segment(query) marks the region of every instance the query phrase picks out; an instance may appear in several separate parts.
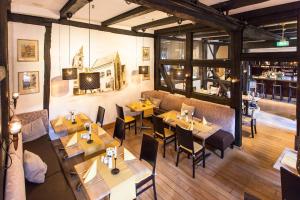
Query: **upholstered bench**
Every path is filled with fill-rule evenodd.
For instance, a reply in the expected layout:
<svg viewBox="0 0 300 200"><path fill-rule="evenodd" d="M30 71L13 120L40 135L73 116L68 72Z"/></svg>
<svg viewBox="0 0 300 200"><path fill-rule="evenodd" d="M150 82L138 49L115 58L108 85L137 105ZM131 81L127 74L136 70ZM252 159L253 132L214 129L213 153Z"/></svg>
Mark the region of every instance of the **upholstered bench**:
<svg viewBox="0 0 300 200"><path fill-rule="evenodd" d="M233 135L223 130L220 130L213 135L209 137L206 141L207 144L221 151L221 157L223 160L224 156L224 152L226 149L227 148L231 146L233 149L234 139Z"/></svg>

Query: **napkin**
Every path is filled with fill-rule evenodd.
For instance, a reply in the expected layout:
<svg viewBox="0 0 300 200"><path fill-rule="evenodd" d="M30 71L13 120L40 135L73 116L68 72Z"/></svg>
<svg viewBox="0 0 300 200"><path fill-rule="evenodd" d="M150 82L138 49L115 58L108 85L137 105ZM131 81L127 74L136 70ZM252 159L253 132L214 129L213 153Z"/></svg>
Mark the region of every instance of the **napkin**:
<svg viewBox="0 0 300 200"><path fill-rule="evenodd" d="M124 149L124 161L127 161L136 159L134 155L129 151L125 148Z"/></svg>
<svg viewBox="0 0 300 200"><path fill-rule="evenodd" d="M63 125L64 117L62 117L60 116L57 121L56 120L55 126L62 126Z"/></svg>
<svg viewBox="0 0 300 200"><path fill-rule="evenodd" d="M99 160L95 159L97 160L94 160L91 166L88 170L83 177L84 181L84 183L87 183L93 179L97 174L97 161Z"/></svg>
<svg viewBox="0 0 300 200"><path fill-rule="evenodd" d="M296 169L297 155L295 153L291 152L286 152L281 161L281 163L285 165L294 169Z"/></svg>
<svg viewBox="0 0 300 200"><path fill-rule="evenodd" d="M68 142L66 146L67 147L73 146L73 145L77 144L78 140L77 142L77 133L75 133Z"/></svg>
<svg viewBox="0 0 300 200"><path fill-rule="evenodd" d="M204 116L202 121L203 125L207 125L208 123L205 118Z"/></svg>

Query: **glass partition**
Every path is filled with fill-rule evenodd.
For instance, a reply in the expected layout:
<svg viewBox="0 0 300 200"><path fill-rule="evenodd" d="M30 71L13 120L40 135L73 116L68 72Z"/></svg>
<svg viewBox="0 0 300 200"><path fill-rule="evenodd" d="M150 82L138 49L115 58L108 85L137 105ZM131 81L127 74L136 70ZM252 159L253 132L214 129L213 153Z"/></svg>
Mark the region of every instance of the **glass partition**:
<svg viewBox="0 0 300 200"><path fill-rule="evenodd" d="M207 67L193 66L193 92L207 95L216 96L220 97L231 98L231 72L229 68L217 68Z"/></svg>
<svg viewBox="0 0 300 200"><path fill-rule="evenodd" d="M166 76L170 81L172 85L173 88L177 90L181 90L184 91L186 87L186 78L184 70L184 66L178 65L163 65L163 68L165 72Z"/></svg>
<svg viewBox="0 0 300 200"><path fill-rule="evenodd" d="M160 48L161 50L160 55L161 59L166 60L176 60L185 59L185 52L186 40L186 36L184 35L180 35L178 36L166 37L160 40Z"/></svg>

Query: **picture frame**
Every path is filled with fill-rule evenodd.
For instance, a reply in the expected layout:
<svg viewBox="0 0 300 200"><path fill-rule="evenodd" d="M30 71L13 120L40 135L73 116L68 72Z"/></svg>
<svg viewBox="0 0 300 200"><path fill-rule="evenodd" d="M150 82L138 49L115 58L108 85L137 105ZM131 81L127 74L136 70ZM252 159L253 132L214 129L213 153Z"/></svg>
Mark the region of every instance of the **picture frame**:
<svg viewBox="0 0 300 200"><path fill-rule="evenodd" d="M142 57L143 61L150 61L150 47L143 47L142 50Z"/></svg>
<svg viewBox="0 0 300 200"><path fill-rule="evenodd" d="M22 39L18 39L17 42L17 61L20 62L38 62L39 60L39 41L37 40Z"/></svg>
<svg viewBox="0 0 300 200"><path fill-rule="evenodd" d="M147 71L146 69L147 73L145 74L143 74L143 80L150 80L150 66L144 66L147 67Z"/></svg>
<svg viewBox="0 0 300 200"><path fill-rule="evenodd" d="M39 78L39 72L37 71L27 71L25 72L18 72L18 90L20 95L24 95L28 94L39 93L40 89Z"/></svg>

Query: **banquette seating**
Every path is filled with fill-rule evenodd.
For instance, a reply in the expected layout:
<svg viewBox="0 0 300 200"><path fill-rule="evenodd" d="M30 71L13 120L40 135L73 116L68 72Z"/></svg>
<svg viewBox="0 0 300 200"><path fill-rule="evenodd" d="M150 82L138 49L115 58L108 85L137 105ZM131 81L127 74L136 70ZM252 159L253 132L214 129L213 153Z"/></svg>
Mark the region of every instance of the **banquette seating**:
<svg viewBox="0 0 300 200"><path fill-rule="evenodd" d="M194 116L201 119L205 117L207 121L214 123L222 127L223 128L207 139L206 143L215 148L221 151L221 156L223 159L225 149L233 145L234 141L235 127L235 114L234 110L228 106L213 103L196 99L191 98L187 98L184 96L176 94L171 94L167 92L163 91L153 90L155 91L145 91L141 94L143 98L155 99L156 108L154 110L154 114L161 114L168 111L173 110L180 111L181 109L182 103L195 107L195 111ZM159 103L158 98L160 101Z"/></svg>
<svg viewBox="0 0 300 200"><path fill-rule="evenodd" d="M23 144L22 141L22 136L21 132L18 136L18 144L17 149L14 148L14 144L12 143L9 148L11 155L12 159L12 163L11 167L7 169L5 192L5 199L28 200L36 200L40 199L47 200L61 200L66 199L70 200L75 199L75 197L65 178L64 174L48 134L43 135L37 139ZM26 180L25 179L23 163L23 151L26 150L38 155L47 165L47 172L45 176L45 182L40 184L31 183ZM46 129L49 133L49 127L48 114L47 110L38 111L29 113L19 114L18 117L21 121L22 125L23 126L37 119L41 118Z"/></svg>

